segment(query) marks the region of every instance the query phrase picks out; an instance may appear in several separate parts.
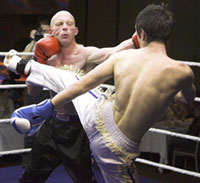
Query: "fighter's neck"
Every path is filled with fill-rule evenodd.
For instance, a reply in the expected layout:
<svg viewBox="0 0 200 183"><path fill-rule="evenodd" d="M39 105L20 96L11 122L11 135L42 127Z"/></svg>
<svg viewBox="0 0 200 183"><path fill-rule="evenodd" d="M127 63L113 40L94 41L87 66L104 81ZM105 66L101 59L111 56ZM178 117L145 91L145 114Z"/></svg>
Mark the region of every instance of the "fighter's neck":
<svg viewBox="0 0 200 183"><path fill-rule="evenodd" d="M79 47L79 46L80 45L75 42L72 43L68 46L64 46L62 47L61 54L65 54L64 55L68 54L69 55L74 54L78 51Z"/></svg>
<svg viewBox="0 0 200 183"><path fill-rule="evenodd" d="M145 48L158 52L165 54L166 54L166 48L165 44L157 42L152 42L150 43L146 46L143 48L147 47Z"/></svg>

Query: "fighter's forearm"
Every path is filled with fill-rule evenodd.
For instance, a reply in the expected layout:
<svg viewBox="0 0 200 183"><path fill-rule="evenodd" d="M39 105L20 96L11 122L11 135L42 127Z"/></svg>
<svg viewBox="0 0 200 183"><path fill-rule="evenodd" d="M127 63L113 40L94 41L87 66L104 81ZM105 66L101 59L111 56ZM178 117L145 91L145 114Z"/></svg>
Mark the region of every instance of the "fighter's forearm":
<svg viewBox="0 0 200 183"><path fill-rule="evenodd" d="M131 38L122 42L118 45L114 47L112 47L102 48L97 51L94 52L94 54L90 55L87 60L87 63L94 63L99 64L103 62L107 59L112 55L115 53L120 52L120 51L129 49L133 48L133 43Z"/></svg>
<svg viewBox="0 0 200 183"><path fill-rule="evenodd" d="M184 103L188 103L186 104L193 102L195 98L196 94L196 89L194 85L194 84L190 87L192 88L189 88L182 90L176 94L175 98L174 96L175 99L180 101Z"/></svg>
<svg viewBox="0 0 200 183"><path fill-rule="evenodd" d="M67 103L71 101L77 97L85 93L94 88L100 84L105 82L106 80L110 79L112 75L110 74L107 75L107 73L99 72L104 70L101 68L104 67L103 64L101 64L84 76L78 81L75 82L70 85L68 85L68 87L59 93L52 99L52 103L55 108L60 105L64 103ZM104 63L105 67L108 67L106 63Z"/></svg>
<svg viewBox="0 0 200 183"><path fill-rule="evenodd" d="M23 52L31 52L32 51L35 44L35 42L36 41L32 40L29 45L25 48ZM32 56L28 55L24 55L20 57L25 60L30 60Z"/></svg>
<svg viewBox="0 0 200 183"><path fill-rule="evenodd" d="M60 105L65 104L63 103L67 103L69 102L78 96L84 93L85 91L86 90L82 90L77 84L74 84L70 86L66 89L57 94L55 97L53 97L51 101L53 106L56 108Z"/></svg>
<svg viewBox="0 0 200 183"><path fill-rule="evenodd" d="M196 94L196 88L194 84L192 84L191 88L187 88L187 89L181 91L182 95L188 104L189 103L190 103L194 101Z"/></svg>

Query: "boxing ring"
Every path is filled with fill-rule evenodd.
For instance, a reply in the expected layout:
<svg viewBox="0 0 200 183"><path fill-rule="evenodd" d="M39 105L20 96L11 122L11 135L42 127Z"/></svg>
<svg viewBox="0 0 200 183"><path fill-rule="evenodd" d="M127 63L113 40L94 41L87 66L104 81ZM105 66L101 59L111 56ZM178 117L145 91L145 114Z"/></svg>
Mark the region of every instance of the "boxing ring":
<svg viewBox="0 0 200 183"><path fill-rule="evenodd" d="M161 163L159 163L155 162L140 158L138 158L137 157L136 162L164 169L187 175L192 176L199 178L200 178L200 173L187 170L175 167ZM174 132L166 130L154 128L150 128L149 131L154 133L158 133L179 138L187 139L193 141L200 142L200 138L195 136L188 135ZM13 154L20 154L28 152L32 151L31 150L31 148L27 148L29 149L17 149L6 151L0 151L0 157L3 156ZM26 88L26 84L15 84L9 85L11 84L6 84L4 85L0 85L0 89L9 89ZM0 129L2 124L10 124L10 119L0 119ZM193 66L200 67L200 63L192 62L183 62L186 64L190 66ZM26 53L22 52L18 52L18 55L33 55L33 53L32 52ZM4 56L8 53L6 52L0 52L0 56ZM200 98L196 96L195 100L196 102L200 102ZM114 87L112 86L103 84L102 86L107 88L108 87Z"/></svg>

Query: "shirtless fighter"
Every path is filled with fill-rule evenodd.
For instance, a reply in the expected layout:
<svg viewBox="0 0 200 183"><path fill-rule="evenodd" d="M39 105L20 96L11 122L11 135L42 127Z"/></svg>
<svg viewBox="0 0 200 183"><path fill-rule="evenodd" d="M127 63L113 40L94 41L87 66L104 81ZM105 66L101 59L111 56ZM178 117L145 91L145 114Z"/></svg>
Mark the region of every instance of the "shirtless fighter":
<svg viewBox="0 0 200 183"><path fill-rule="evenodd" d="M36 135L31 151L26 163L25 170L17 182L22 183L44 183L58 165L62 164L70 176L74 183L87 183L96 182L92 173L91 154L88 139L72 103L68 103L63 105L62 105L57 108L55 117L46 120ZM72 65L87 72L93 68L98 64L104 61L112 54L121 50L133 48L132 39L126 40L114 47L104 48L99 48L92 46L84 46L76 42L76 37L79 31L74 17L70 12L63 10L59 11L51 18L49 32L50 36L39 40L36 45L34 55L38 62L44 64L59 67L65 65ZM27 86L29 94L35 98L39 96L42 90L43 92L43 87L36 87L30 84ZM29 135L39 129L36 125L28 134ZM56 94L52 91L50 91L50 96L52 97ZM55 73L49 72L48 74L53 76Z"/></svg>
<svg viewBox="0 0 200 183"><path fill-rule="evenodd" d="M133 167L134 159L137 157L139 144L143 135L165 111L168 105L172 102L175 96L187 103L193 102L195 95L195 87L193 83L194 77L193 73L190 67L181 62L168 57L166 51L166 44L173 26L173 16L163 3L162 5L149 5L138 14L135 25L139 42L141 49L123 51L112 56L109 59L81 78L76 73L68 71L56 71L56 69L30 61L30 74L28 78L28 82L45 86L57 92L67 88L58 94L52 100L47 100L37 105L21 108L15 111L12 115L12 124L15 124L19 131L24 132L20 125L18 127L18 121L22 120L24 124L29 124L32 126L36 123L41 123L42 120L51 117L57 107L62 104L72 101L77 111L84 129L88 136L93 154L102 172L104 178L107 183L138 182L136 175L136 171ZM114 96L107 92L103 93L97 89L90 90L112 77L114 77L116 91ZM55 72L54 78L49 78L48 72ZM34 75L37 75L37 79L33 80ZM17 61L12 57L10 61ZM23 118L27 119L26 123ZM18 62L22 61L18 58Z"/></svg>

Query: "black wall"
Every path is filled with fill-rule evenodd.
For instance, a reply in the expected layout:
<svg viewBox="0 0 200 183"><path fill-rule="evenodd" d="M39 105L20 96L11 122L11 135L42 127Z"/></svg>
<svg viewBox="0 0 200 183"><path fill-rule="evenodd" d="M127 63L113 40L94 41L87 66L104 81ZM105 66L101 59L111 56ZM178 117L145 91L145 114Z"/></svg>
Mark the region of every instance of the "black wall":
<svg viewBox="0 0 200 183"><path fill-rule="evenodd" d="M192 60L195 53L196 47L200 41L200 17L199 13L200 5L200 0L167 0L162 1L156 0L80 0L69 0L68 10L75 16L77 24L79 28L79 34L77 37L77 41L86 45L92 45L100 47L113 46L130 37L134 31L134 21L138 12L148 4L150 3L167 2L175 16L176 24L175 28L168 45L168 51L170 55L177 59ZM8 2L3 0L0 0L1 9L0 16L0 38L1 42L0 47L0 51L7 51L17 45L15 44L21 39L29 38L30 29L37 28L39 19L45 16L49 19L56 12L63 8L57 7L56 7L52 0L34 1L37 2L30 11L18 8L15 12L14 4L5 6L2 2Z"/></svg>

